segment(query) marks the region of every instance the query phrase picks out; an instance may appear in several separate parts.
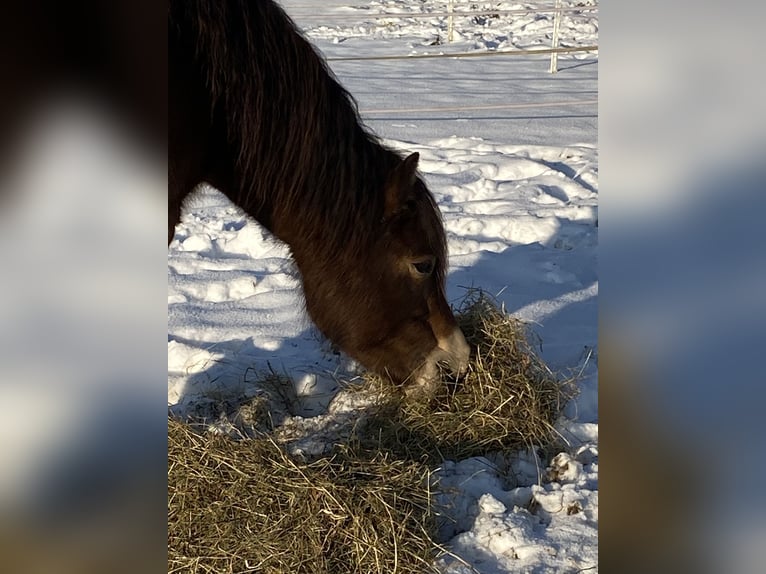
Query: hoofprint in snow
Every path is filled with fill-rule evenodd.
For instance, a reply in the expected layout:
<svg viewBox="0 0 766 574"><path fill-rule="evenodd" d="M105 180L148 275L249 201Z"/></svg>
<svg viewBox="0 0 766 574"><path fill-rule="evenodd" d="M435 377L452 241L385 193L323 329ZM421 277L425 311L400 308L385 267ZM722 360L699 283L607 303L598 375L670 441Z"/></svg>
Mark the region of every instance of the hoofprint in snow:
<svg viewBox="0 0 766 574"><path fill-rule="evenodd" d="M541 340L541 355L553 370L578 375L580 394L567 408L557 427L568 445L551 461L542 461L533 449L510 456L447 461L438 472L441 493L436 503L449 505L456 522L443 526L440 541L461 559L443 557L438 564L444 573L557 572L597 572L598 480L597 350L597 150L594 118L550 110L550 117L522 118L510 114L495 120L444 121L408 119L410 126L376 117L366 118L388 144L407 153L419 151L421 170L444 215L450 258L447 298L456 304L472 286L494 294L510 314L529 322ZM348 429L369 403L369 398L339 390L338 379L352 380L359 368L320 336L304 312L298 274L285 247L213 189L202 187L191 201L169 249L168 402L174 413L219 416L252 397L269 396L274 422L292 450L318 454ZM387 24L372 20L375 30L343 21L330 26L295 18L330 57L345 44L361 55L391 51L391 37L421 52L434 30L443 30L443 20L406 19ZM474 59L475 77L456 85L445 77L449 90L434 90L444 101L481 103L494 96L481 82L488 71L500 86L503 68L511 79L522 69L528 90L517 97L542 97L557 86L540 63L506 63ZM519 31L507 39L515 48L547 43L551 15L507 18L456 19L457 51L491 47L510 25ZM392 107L378 89L365 84L358 68L369 64L342 63L335 71L364 107ZM434 3L387 0L353 8L330 2L310 14L336 15L378 11L436 10ZM573 21L578 44L596 43L597 17ZM413 63L387 64L381 76L388 82L411 78ZM264 388L263 377L273 372L291 377L292 387ZM587 67L556 75L569 86L580 85ZM430 69L454 70L466 61L434 61ZM300 12L307 0L286 0L287 13ZM494 10L520 8L523 4L491 3Z"/></svg>

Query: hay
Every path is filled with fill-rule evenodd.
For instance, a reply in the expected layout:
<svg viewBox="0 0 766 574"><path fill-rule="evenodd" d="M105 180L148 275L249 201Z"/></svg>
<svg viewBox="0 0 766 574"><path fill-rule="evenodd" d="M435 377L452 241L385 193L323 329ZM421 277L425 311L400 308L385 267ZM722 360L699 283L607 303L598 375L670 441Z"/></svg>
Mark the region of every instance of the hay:
<svg viewBox="0 0 766 574"><path fill-rule="evenodd" d="M235 440L229 436L195 433L190 426L169 419L168 431L168 573L211 573L402 574L436 572L434 561L440 550L434 541L440 520L446 519L447 509L440 516L432 505L433 468L445 460L551 445L557 437L553 425L567 401L573 396L573 381L560 381L535 353L525 324L508 316L482 291L471 291L455 316L473 350L467 375L457 383L446 378L433 394L424 397L405 393L382 378L369 375L360 391L380 397L375 408L355 428L349 443L337 446L331 456L308 462L292 458L261 429L272 426L264 401L256 401L249 412L239 413L235 422L246 428L251 439Z"/></svg>
<svg viewBox="0 0 766 574"><path fill-rule="evenodd" d="M417 393L405 394L381 377L369 375L363 392L375 391L381 397L378 412L371 416L357 439L361 451L376 450L437 464L446 459L457 460L473 456L486 455L490 452L545 447L553 443L558 436L553 425L567 401L574 396L574 386L571 380L560 381L547 367L534 351L531 334L526 324L507 315L490 297L480 290L470 291L456 314L456 319L472 349L468 373L456 384L445 377L444 383L427 395Z"/></svg>
<svg viewBox="0 0 766 574"><path fill-rule="evenodd" d="M168 425L168 572L211 573L257 572L266 574L301 573L346 574L421 573L433 571L435 519L430 503L430 473L427 467L382 455L359 459L342 449L332 457L305 464L294 460L270 439L234 440L225 436L196 434L189 426L170 419Z"/></svg>

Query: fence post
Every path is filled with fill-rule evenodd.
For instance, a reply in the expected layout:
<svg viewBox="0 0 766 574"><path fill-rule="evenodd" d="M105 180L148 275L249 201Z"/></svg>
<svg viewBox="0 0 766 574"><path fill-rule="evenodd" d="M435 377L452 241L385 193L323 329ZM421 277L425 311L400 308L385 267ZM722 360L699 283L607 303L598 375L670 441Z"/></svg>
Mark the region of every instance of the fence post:
<svg viewBox="0 0 766 574"><path fill-rule="evenodd" d="M555 5L552 42L552 47L554 51L551 54L550 73L557 73L557 52L555 51L558 47L558 39L561 14L560 7L561 9L561 0L556 0Z"/></svg>
<svg viewBox="0 0 766 574"><path fill-rule="evenodd" d="M453 0L449 0L448 3L448 41L450 44L453 40Z"/></svg>

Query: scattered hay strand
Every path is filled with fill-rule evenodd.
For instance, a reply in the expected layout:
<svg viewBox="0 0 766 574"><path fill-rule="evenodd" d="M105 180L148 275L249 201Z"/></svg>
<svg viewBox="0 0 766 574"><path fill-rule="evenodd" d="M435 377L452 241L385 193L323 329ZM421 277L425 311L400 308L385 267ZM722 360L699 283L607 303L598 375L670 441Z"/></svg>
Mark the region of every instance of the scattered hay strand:
<svg viewBox="0 0 766 574"><path fill-rule="evenodd" d="M375 390L381 397L379 411L369 419L358 439L362 449L387 451L416 460L425 459L436 464L446 459L456 460L495 452L550 445L558 436L553 425L568 400L574 396L573 380L560 381L537 355L531 343L532 336L526 324L509 316L483 290L470 291L456 314L456 318L472 350L468 371L463 379L456 384L447 379L432 392L425 395L417 393L406 395L380 376L368 375L364 391Z"/></svg>
<svg viewBox="0 0 766 574"><path fill-rule="evenodd" d="M294 460L272 441L265 439L235 440L221 435L196 433L188 425L168 419L168 573L228 573L234 572L332 574L403 574L433 572L435 519L430 500L430 470L417 462L397 460L385 454L364 458L353 457L343 448L332 457L307 463Z"/></svg>

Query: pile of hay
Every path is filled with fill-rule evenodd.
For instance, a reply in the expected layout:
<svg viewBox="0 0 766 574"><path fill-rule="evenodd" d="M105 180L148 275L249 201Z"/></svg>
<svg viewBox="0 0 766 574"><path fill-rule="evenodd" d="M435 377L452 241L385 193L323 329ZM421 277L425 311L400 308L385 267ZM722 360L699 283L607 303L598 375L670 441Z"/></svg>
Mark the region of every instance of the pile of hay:
<svg viewBox="0 0 766 574"><path fill-rule="evenodd" d="M239 414L235 422L246 428L251 439L236 440L228 436L196 433L191 427L171 419L168 424L168 572L227 573L405 574L435 572L434 562L440 550L434 541L439 523L447 517L436 512L431 500L435 484L430 470L444 460L550 445L557 438L553 425L565 403L573 396L571 381L560 381L534 352L526 325L508 316L482 291L473 291L455 315L473 350L468 371L460 382L445 380L436 393L425 398L405 393L380 377L368 376L362 391L380 396L377 406L363 423L356 424L349 444L338 445L331 456L308 462L293 458L266 433L274 427L266 412L271 402L256 401L249 412Z"/></svg>
<svg viewBox="0 0 766 574"><path fill-rule="evenodd" d="M189 426L171 419L168 423L168 572L216 573L253 572L268 574L300 573L413 574L433 571L435 518L430 499L430 473L427 467L382 455L357 459L342 449L332 457L308 463L295 461L269 439L234 440L225 436L195 433Z"/></svg>
<svg viewBox="0 0 766 574"><path fill-rule="evenodd" d="M381 377L370 375L364 388L365 392L375 391L381 397L379 411L371 417L357 438L362 451L374 450L390 452L416 460L424 459L436 464L446 459L458 460L467 457L485 455L494 451L509 451L521 448L545 447L553 443L558 436L553 426L568 400L574 396L574 386L571 380L562 381L550 371L533 349L531 335L526 324L509 316L484 292L477 290L469 293L455 316L472 350L468 371L463 380L456 383L445 377L444 384L437 386L436 392L426 396L416 393L408 396Z"/></svg>

